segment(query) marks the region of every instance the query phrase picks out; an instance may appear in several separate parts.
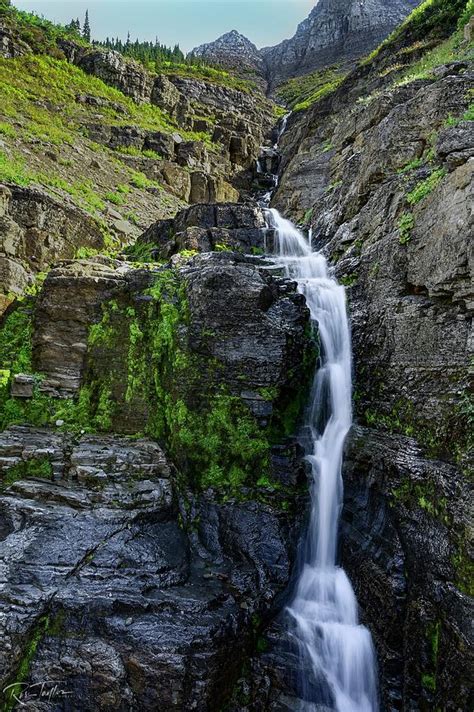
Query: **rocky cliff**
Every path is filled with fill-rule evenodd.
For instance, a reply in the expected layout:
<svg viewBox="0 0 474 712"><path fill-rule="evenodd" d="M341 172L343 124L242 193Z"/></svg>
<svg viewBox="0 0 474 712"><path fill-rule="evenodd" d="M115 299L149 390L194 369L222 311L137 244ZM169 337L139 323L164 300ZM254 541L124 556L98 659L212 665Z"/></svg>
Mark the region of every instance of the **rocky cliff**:
<svg viewBox="0 0 474 712"><path fill-rule="evenodd" d="M33 53L23 34L5 27L0 66L14 91L5 92L1 169L10 178L0 192L1 272L3 292L0 320L0 692L4 712L25 708L47 712L174 709L213 712L290 712L301 705L297 650L280 617L292 587L299 542L306 523L308 474L299 434L300 419L318 360L318 334L311 328L304 296L263 253L272 250L275 236L251 191L275 187L272 174L281 171L272 204L312 233L314 247L324 250L347 292L353 332L356 424L346 444L340 559L356 590L364 623L371 628L378 655L382 709L388 712L464 711L472 708L472 531L471 494L473 405L471 385L473 286L473 115L472 2L431 0L367 60L305 111L294 112L276 150L270 102L247 91L183 75L153 76L118 55L53 38L60 57ZM94 201L95 189L135 202L137 219L122 215L123 205ZM334 712L327 681L320 680L321 712ZM91 183L70 180L83 164ZM265 142L258 166L251 165Z"/></svg>
<svg viewBox="0 0 474 712"><path fill-rule="evenodd" d="M11 294L19 294L56 260L106 251L114 257L154 220L170 217L187 204L235 200L250 187L252 168L264 138L275 122L273 104L228 73L213 71L211 82L203 72L188 76L179 73L157 74L122 55L73 39L46 21L29 20L4 5L0 17L2 43L0 47L0 183L5 184L0 211L3 228L0 238L0 300L2 310Z"/></svg>
<svg viewBox="0 0 474 712"><path fill-rule="evenodd" d="M259 50L246 38L235 31L226 34L215 41L195 48L191 54L205 59L217 65L245 71L264 78L271 89L289 79L335 64L350 63L372 51L422 0L348 0L318 0L310 15L299 26L293 38L285 40L278 45Z"/></svg>
<svg viewBox="0 0 474 712"><path fill-rule="evenodd" d="M468 709L472 704L468 669L472 664L473 634L468 622L472 617L472 536L469 484L472 471L472 337L474 216L473 211L474 129L472 109L473 75L471 29L462 27L440 48L429 50L435 14L445 11L446 33L457 26L448 6L434 2L417 23L413 22L375 57L347 78L340 87L307 111L292 116L283 143L286 161L274 205L312 229L314 244L321 246L334 263L337 276L347 286L352 322L355 369L355 410L358 424L347 446L345 473L346 486L342 530L342 562L354 583L365 621L373 631L378 651L385 709L394 710ZM418 56L420 38L425 44L423 60ZM452 61L438 67L440 55Z"/></svg>

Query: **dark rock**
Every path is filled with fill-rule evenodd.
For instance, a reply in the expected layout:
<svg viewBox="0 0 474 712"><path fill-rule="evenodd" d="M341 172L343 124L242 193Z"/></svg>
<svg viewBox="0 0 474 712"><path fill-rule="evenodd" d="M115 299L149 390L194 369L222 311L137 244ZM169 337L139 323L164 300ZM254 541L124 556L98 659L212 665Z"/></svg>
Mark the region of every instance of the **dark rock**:
<svg viewBox="0 0 474 712"><path fill-rule="evenodd" d="M372 629L378 649L381 672L387 692L388 709L430 708L450 699L449 709L469 708L469 692L466 686L472 666L474 635L468 622L472 617L472 600L452 584L456 574L453 565L460 547L464 549L469 516L469 489L458 469L445 463L425 459L413 440L357 427L348 445L345 470L345 505L342 525L343 563L354 583L365 621ZM431 679L436 681L435 690L429 688Z"/></svg>
<svg viewBox="0 0 474 712"><path fill-rule="evenodd" d="M0 468L9 468L19 459L44 453L53 461L62 463L61 480L51 483L33 478L17 481L0 498L0 559L5 582L0 599L0 612L8 617L8 626L0 626L0 678L4 684L14 679L30 635L37 641L26 675L32 702L36 703L35 685L46 680L58 686L53 700L58 709L70 709L69 698L80 699L83 710L130 709L155 710L158 703L169 709L220 709L231 694L253 634L251 621L269 613L288 579L294 551L295 527L269 506L256 503L217 504L210 496L190 501L185 521L189 526L189 535L177 525L178 512L171 504L172 471L157 446L150 441L84 437L72 448L66 436L55 436L48 431L14 428L0 436ZM31 449L25 452L25 439Z"/></svg>
<svg viewBox="0 0 474 712"><path fill-rule="evenodd" d="M151 244L156 246L157 254L167 258L182 250L197 250L201 252L213 251L219 245L248 252L253 248L263 251L267 234L265 217L259 208L232 203L223 203L218 205L200 204L194 205L180 212L173 221L160 221L149 228L138 240L138 244ZM203 194L208 192L216 194L206 181L203 187L198 188ZM196 174L192 174L193 178L193 190L196 190ZM201 183L206 179L198 174Z"/></svg>

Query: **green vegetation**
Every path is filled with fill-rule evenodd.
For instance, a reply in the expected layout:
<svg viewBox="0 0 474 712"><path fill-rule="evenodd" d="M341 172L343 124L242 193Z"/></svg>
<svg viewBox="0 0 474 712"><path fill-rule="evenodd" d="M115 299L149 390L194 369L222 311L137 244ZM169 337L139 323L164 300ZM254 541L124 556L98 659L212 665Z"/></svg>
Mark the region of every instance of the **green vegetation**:
<svg viewBox="0 0 474 712"><path fill-rule="evenodd" d="M386 48L392 51L398 47L404 49L408 46L421 41L427 47L430 40L438 42L452 34L458 25L465 24L472 13L472 0L424 0L392 33L387 39L366 58L360 64L368 64L381 55Z"/></svg>
<svg viewBox="0 0 474 712"><path fill-rule="evenodd" d="M352 287L356 285L358 281L358 275L356 274L352 274L350 275L346 275L342 276L339 280L340 284L341 284L346 287Z"/></svg>
<svg viewBox="0 0 474 712"><path fill-rule="evenodd" d="M145 189L153 187L157 188L161 188L160 184L147 178L147 177L144 173L140 172L132 171L131 184L135 187L141 189Z"/></svg>
<svg viewBox="0 0 474 712"><path fill-rule="evenodd" d="M49 626L49 616L42 616L35 624L30 634L22 655L17 667L13 680L4 690L5 696L5 700L1 708L1 712L11 712L18 706L17 699L21 694L23 688L22 684L28 679L31 665L39 645L48 632Z"/></svg>
<svg viewBox="0 0 474 712"><path fill-rule="evenodd" d="M33 13L23 11L19 10L3 0L0 4L0 9L2 17L2 23L14 30L18 36L20 40L27 43L35 53L42 54L48 54L54 57L63 57L63 53L59 49L57 45L57 40L61 38L72 39L80 44L87 45L88 43L82 39L79 35L68 27L53 23Z"/></svg>
<svg viewBox="0 0 474 712"><path fill-rule="evenodd" d="M346 75L340 69L337 65L308 74L301 77L297 77L288 81L276 89L276 96L290 108L295 111L303 110L308 108L317 101L323 98L334 91L342 82Z"/></svg>
<svg viewBox="0 0 474 712"><path fill-rule="evenodd" d="M474 564L468 550L469 542L469 532L464 532L462 535L457 537L457 551L452 558L452 563L454 567L456 576L456 584L460 591L473 598L474 594Z"/></svg>
<svg viewBox="0 0 474 712"><path fill-rule="evenodd" d="M404 245L408 243L411 239L412 231L415 225L415 220L413 214L408 212L404 212L401 216L398 222L399 238L400 244Z"/></svg>
<svg viewBox="0 0 474 712"><path fill-rule="evenodd" d="M451 522L447 509L447 499L444 497L440 497L435 485L433 482L427 481L416 483L410 480L406 480L402 485L392 491L393 497L398 501L411 508L416 506L422 509L435 518L447 525Z"/></svg>
<svg viewBox="0 0 474 712"><path fill-rule="evenodd" d="M428 178L418 183L415 187L407 196L407 201L410 205L414 205L420 202L436 188L446 174L446 169L440 168L433 171Z"/></svg>
<svg viewBox="0 0 474 712"><path fill-rule="evenodd" d="M147 292L152 299L141 310L112 301L104 306L102 321L90 328L89 341L92 362L113 359L117 382L110 385L125 412L131 409L144 415L143 427L148 434L165 443L176 462L191 475L196 486L204 488L213 486L234 491L257 475L267 473L269 465L269 440L241 399L216 384L215 372L220 368L217 362L208 362L190 353L179 337L181 326L188 322L188 310L184 287L177 272L166 269L153 275L154 284ZM125 373L125 384L121 379Z"/></svg>
<svg viewBox="0 0 474 712"><path fill-rule="evenodd" d="M8 486L19 480L30 478L51 479L53 474L52 466L49 460L45 455L41 457L33 457L27 460L21 462L9 468L0 482L0 486Z"/></svg>
<svg viewBox="0 0 474 712"><path fill-rule="evenodd" d="M28 186L32 181L32 176L29 175L22 160L17 157L10 157L2 151L0 151L0 182L10 182L22 186Z"/></svg>
<svg viewBox="0 0 474 712"><path fill-rule="evenodd" d="M427 421L417 414L413 402L407 399L398 399L389 412L382 412L378 410L367 409L364 414L365 423L372 427L385 429L392 433L400 433L406 436L416 438L419 444L424 447L429 457L451 457L459 466L463 466L466 455L470 453L474 445L474 399L472 395L467 393L456 402L446 407L442 417L435 420ZM456 440L452 438L452 432L456 432Z"/></svg>
<svg viewBox="0 0 474 712"><path fill-rule="evenodd" d="M26 297L7 312L0 331L0 357L3 368L0 374L0 428L23 423L39 426L51 426L75 433L115 431L138 435L146 434L163 443L179 468L197 489L214 487L224 496L242 496L242 488L258 488L263 491L276 490L270 474L270 450L273 442L280 442L283 436L293 434L306 398L307 386L313 372L315 352L309 347L305 359L305 379L300 372L294 374L294 386L285 393L277 388L261 389L261 397L273 403L274 413L267 427L262 427L243 400L222 383L220 362L189 349L186 335L189 318L185 284L178 271L166 268L149 274L150 287L145 292L145 299L137 300L129 293L103 304L101 320L91 326L88 339L88 363L84 384L74 399L56 399L42 392L43 374L34 372L31 346L33 297ZM36 461L10 470L6 482L10 483L24 476L51 476L50 463ZM12 377L19 372L34 375L33 397L20 399L9 395Z"/></svg>
<svg viewBox="0 0 474 712"><path fill-rule="evenodd" d="M440 640L441 626L441 622L438 621L428 625L426 637L429 648L429 667L431 671L422 674L422 686L431 692L435 692L437 685L437 672Z"/></svg>
<svg viewBox="0 0 474 712"><path fill-rule="evenodd" d="M417 169L421 167L424 163L423 158L415 158L409 162L400 169L399 169L398 173L401 174L405 174Z"/></svg>

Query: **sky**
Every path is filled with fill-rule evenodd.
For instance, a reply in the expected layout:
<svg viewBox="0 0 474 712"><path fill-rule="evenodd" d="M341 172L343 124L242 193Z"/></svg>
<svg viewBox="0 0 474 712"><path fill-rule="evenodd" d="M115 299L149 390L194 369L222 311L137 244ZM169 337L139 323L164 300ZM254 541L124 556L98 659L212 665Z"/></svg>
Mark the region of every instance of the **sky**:
<svg viewBox="0 0 474 712"><path fill-rule="evenodd" d="M21 9L35 12L51 20L65 24L73 17L79 17L81 22L88 8L93 38L99 40L109 36L118 36L125 39L129 30L132 38L154 40L157 35L160 42L171 46L178 43L185 52L200 44L211 41L234 28L246 36L259 47L273 45L293 35L297 26L310 12L317 0L13 0L12 4Z"/></svg>

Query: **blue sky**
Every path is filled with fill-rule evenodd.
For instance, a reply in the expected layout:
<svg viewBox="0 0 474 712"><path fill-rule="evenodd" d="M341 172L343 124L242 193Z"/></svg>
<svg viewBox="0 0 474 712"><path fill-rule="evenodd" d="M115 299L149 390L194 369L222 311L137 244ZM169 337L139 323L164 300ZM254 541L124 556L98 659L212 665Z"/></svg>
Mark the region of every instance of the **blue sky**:
<svg viewBox="0 0 474 712"><path fill-rule="evenodd" d="M317 0L22 0L13 0L13 4L19 8L35 12L57 22L65 23L77 15L81 20L88 8L94 39L103 39L108 35L126 38L128 30L133 38L154 40L157 35L159 40L168 45L179 43L184 51L188 51L198 44L211 41L230 29L236 29L248 37L259 47L275 44L293 35L297 25L308 15Z"/></svg>

